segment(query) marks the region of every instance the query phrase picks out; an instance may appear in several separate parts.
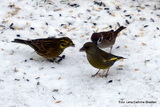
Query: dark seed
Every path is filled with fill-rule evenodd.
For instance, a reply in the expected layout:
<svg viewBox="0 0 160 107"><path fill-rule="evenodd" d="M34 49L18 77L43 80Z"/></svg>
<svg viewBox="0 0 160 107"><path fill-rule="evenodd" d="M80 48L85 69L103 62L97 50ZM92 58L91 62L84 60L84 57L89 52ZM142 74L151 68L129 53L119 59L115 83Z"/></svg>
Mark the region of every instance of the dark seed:
<svg viewBox="0 0 160 107"><path fill-rule="evenodd" d="M118 22L117 23L117 24L120 28L120 23Z"/></svg>
<svg viewBox="0 0 160 107"><path fill-rule="evenodd" d="M69 22L68 25L72 25L73 24Z"/></svg>
<svg viewBox="0 0 160 107"><path fill-rule="evenodd" d="M156 27L157 30L159 30L159 27Z"/></svg>
<svg viewBox="0 0 160 107"><path fill-rule="evenodd" d="M20 81L20 79L15 79L16 81Z"/></svg>
<svg viewBox="0 0 160 107"><path fill-rule="evenodd" d="M30 58L30 60L33 60L33 58Z"/></svg>
<svg viewBox="0 0 160 107"><path fill-rule="evenodd" d="M12 22L10 26L9 25L10 29L14 30L14 28L13 26L12 28L13 24Z"/></svg>
<svg viewBox="0 0 160 107"><path fill-rule="evenodd" d="M124 13L128 11L126 10L123 11Z"/></svg>
<svg viewBox="0 0 160 107"><path fill-rule="evenodd" d="M53 89L52 93L53 92L58 92L60 90L56 89Z"/></svg>
<svg viewBox="0 0 160 107"><path fill-rule="evenodd" d="M47 27L48 25L48 23L46 22Z"/></svg>
<svg viewBox="0 0 160 107"><path fill-rule="evenodd" d="M36 79L40 79L40 77L36 77L38 78L34 78Z"/></svg>
<svg viewBox="0 0 160 107"><path fill-rule="evenodd" d="M108 83L112 83L113 81L114 80L109 80Z"/></svg>
<svg viewBox="0 0 160 107"><path fill-rule="evenodd" d="M145 25L144 28L148 27L150 25Z"/></svg>
<svg viewBox="0 0 160 107"><path fill-rule="evenodd" d="M31 27L30 28L31 30L35 30L35 28Z"/></svg>
<svg viewBox="0 0 160 107"><path fill-rule="evenodd" d="M112 28L112 25L109 25L110 28Z"/></svg>
<svg viewBox="0 0 160 107"><path fill-rule="evenodd" d="M127 24L130 24L128 20L125 20Z"/></svg>
<svg viewBox="0 0 160 107"><path fill-rule="evenodd" d="M60 17L63 15L59 14Z"/></svg>
<svg viewBox="0 0 160 107"><path fill-rule="evenodd" d="M104 10L109 10L109 8L104 8Z"/></svg>
<svg viewBox="0 0 160 107"><path fill-rule="evenodd" d="M121 9L118 5L116 8L116 10L120 10Z"/></svg>
<svg viewBox="0 0 160 107"><path fill-rule="evenodd" d="M117 46L116 49L119 49L120 47L121 46Z"/></svg>
<svg viewBox="0 0 160 107"><path fill-rule="evenodd" d="M123 70L123 68L117 68L117 70Z"/></svg>
<svg viewBox="0 0 160 107"><path fill-rule="evenodd" d="M40 82L37 82L37 85L40 85Z"/></svg>
<svg viewBox="0 0 160 107"><path fill-rule="evenodd" d="M92 24L95 26L98 24L94 23Z"/></svg>
<svg viewBox="0 0 160 107"><path fill-rule="evenodd" d="M90 20L92 18L90 17L87 19Z"/></svg>
<svg viewBox="0 0 160 107"><path fill-rule="evenodd" d="M29 79L26 79L26 81L29 81Z"/></svg>
<svg viewBox="0 0 160 107"><path fill-rule="evenodd" d="M152 18L149 20L152 22L154 22L154 19Z"/></svg>
<svg viewBox="0 0 160 107"><path fill-rule="evenodd" d="M20 37L20 35L18 34L15 36Z"/></svg>

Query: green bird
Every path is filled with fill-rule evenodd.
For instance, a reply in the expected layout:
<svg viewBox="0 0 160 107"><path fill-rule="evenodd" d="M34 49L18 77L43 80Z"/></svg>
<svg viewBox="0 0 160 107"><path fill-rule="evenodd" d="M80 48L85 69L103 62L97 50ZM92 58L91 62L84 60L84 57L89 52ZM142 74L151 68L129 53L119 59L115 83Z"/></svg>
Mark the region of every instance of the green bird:
<svg viewBox="0 0 160 107"><path fill-rule="evenodd" d="M121 59L126 59L126 58L119 56L114 55L106 52L100 49L92 42L87 42L87 44L86 42L80 50L81 51L85 51L87 55L87 58L90 64L94 67L99 69L97 73L91 76L93 77L97 75L101 69L106 70L104 69L108 69L106 74L103 76L107 77L109 70L110 67L117 61Z"/></svg>

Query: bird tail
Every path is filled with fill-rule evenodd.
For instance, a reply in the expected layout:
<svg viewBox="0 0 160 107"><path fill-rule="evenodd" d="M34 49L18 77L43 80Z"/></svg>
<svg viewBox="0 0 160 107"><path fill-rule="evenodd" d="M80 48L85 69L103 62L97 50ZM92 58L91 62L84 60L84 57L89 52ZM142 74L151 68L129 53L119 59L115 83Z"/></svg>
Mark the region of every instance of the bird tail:
<svg viewBox="0 0 160 107"><path fill-rule="evenodd" d="M12 41L12 42L24 44L28 44L28 41L26 40L18 39L14 39L14 41Z"/></svg>
<svg viewBox="0 0 160 107"><path fill-rule="evenodd" d="M118 60L121 59L128 59L123 57L118 56L117 58Z"/></svg>
<svg viewBox="0 0 160 107"><path fill-rule="evenodd" d="M121 26L115 31L116 35L124 29L127 27Z"/></svg>
<svg viewBox="0 0 160 107"><path fill-rule="evenodd" d="M126 59L126 58L118 56L113 56L115 57L110 58L110 61L116 61L122 59Z"/></svg>

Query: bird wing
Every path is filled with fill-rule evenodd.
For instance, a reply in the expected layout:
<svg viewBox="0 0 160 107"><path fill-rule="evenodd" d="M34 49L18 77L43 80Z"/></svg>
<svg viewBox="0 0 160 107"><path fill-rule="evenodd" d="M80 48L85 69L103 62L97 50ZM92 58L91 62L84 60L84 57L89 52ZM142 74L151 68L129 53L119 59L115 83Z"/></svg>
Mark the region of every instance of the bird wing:
<svg viewBox="0 0 160 107"><path fill-rule="evenodd" d="M115 55L108 53L104 52L106 51L100 50L99 50L101 54L102 59L103 57L104 62L109 61L115 61L119 59L123 59Z"/></svg>
<svg viewBox="0 0 160 107"><path fill-rule="evenodd" d="M59 42L57 40L49 38L50 39L43 39L31 40L29 44L28 45L32 47L34 49L36 50L34 51L45 52L51 48L55 48L53 47L59 48L58 45L59 47Z"/></svg>

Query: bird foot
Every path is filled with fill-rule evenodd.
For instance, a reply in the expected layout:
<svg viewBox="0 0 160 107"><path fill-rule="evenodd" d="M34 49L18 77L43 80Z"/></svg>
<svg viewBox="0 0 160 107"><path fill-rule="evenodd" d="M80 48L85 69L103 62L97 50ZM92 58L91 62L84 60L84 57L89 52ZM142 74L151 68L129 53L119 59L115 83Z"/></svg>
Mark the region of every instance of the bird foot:
<svg viewBox="0 0 160 107"><path fill-rule="evenodd" d="M103 77L107 78L108 74L104 74L106 75L103 75Z"/></svg>
<svg viewBox="0 0 160 107"><path fill-rule="evenodd" d="M65 55L61 55L63 56L59 56L59 59L55 62L57 63L61 62L64 58L65 60Z"/></svg>
<svg viewBox="0 0 160 107"><path fill-rule="evenodd" d="M95 74L90 77L94 77L98 75L98 73Z"/></svg>

